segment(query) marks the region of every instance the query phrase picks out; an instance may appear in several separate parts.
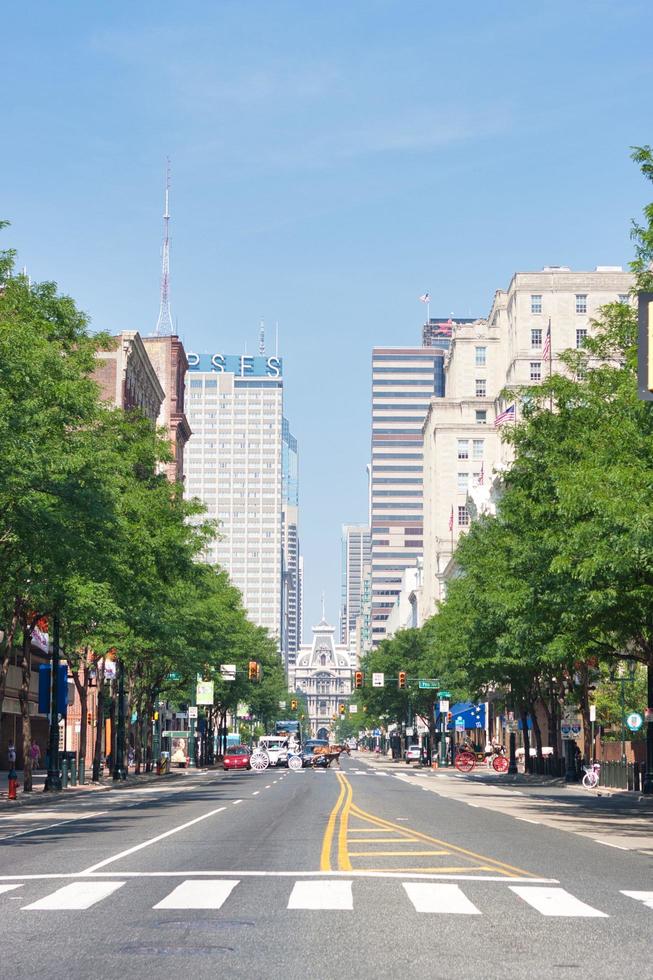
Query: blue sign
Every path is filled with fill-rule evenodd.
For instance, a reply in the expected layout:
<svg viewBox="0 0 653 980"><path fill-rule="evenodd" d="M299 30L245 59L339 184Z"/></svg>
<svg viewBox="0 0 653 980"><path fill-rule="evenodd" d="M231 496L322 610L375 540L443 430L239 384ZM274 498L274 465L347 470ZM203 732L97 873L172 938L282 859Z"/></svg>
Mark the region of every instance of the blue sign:
<svg viewBox="0 0 653 980"><path fill-rule="evenodd" d="M49 714L51 707L51 666L42 664L39 667L39 714ZM60 664L58 671L58 679L57 694L58 704L57 709L59 714L63 716L67 715L68 689L67 673L68 669L66 664Z"/></svg>
<svg viewBox="0 0 653 980"><path fill-rule="evenodd" d="M382 734L381 733L380 729L376 728L373 732L373 736L378 737Z"/></svg>
<svg viewBox="0 0 653 980"><path fill-rule="evenodd" d="M237 377L280 378L282 374L282 359L276 356L246 355L248 354L228 355L218 353L200 355L189 351L187 355L190 372L197 371L220 373L232 373Z"/></svg>

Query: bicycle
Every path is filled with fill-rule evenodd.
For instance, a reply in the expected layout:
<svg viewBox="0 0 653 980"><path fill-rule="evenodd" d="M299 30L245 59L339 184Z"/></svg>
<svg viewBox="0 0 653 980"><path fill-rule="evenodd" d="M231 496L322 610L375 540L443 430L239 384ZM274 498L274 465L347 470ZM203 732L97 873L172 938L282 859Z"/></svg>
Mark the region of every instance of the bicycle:
<svg viewBox="0 0 653 980"><path fill-rule="evenodd" d="M585 773L582 780L583 787L589 790L597 787L599 783L601 765L598 763L594 763L590 766L583 766Z"/></svg>

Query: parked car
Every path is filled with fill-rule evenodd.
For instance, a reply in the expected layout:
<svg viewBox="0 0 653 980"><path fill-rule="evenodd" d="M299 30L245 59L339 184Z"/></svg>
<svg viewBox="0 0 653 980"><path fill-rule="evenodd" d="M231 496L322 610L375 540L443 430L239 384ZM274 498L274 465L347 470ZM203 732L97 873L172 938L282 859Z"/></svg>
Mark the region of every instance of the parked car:
<svg viewBox="0 0 653 980"><path fill-rule="evenodd" d="M302 767L307 767L313 764L311 761L314 753L314 748L321 746L328 746L328 740L324 739L312 739L306 741L302 748ZM316 761L315 765L326 767L327 763L326 758L321 757Z"/></svg>
<svg viewBox="0 0 653 980"><path fill-rule="evenodd" d="M241 745L236 745L228 748L227 752L223 758L223 766L224 770L233 769L251 769L250 750L247 746Z"/></svg>
<svg viewBox="0 0 653 980"><path fill-rule="evenodd" d="M405 751L404 758L407 765L414 761L416 762L420 762L422 753L421 746L417 744L410 745Z"/></svg>

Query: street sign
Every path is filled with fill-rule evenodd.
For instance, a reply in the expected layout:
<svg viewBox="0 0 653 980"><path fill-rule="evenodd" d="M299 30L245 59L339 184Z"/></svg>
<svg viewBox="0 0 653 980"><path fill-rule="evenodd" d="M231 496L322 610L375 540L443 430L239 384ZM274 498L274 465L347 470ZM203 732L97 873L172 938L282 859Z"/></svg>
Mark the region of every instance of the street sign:
<svg viewBox="0 0 653 980"><path fill-rule="evenodd" d="M189 730L163 730L161 734L162 737L181 738L189 738L190 734Z"/></svg>
<svg viewBox="0 0 653 980"><path fill-rule="evenodd" d="M439 692L439 696L441 700L443 700L441 699L447 700L451 698L451 694L449 691L441 690Z"/></svg>
<svg viewBox="0 0 653 980"><path fill-rule="evenodd" d="M446 714L449 710L450 703L448 699L440 699L439 704L439 710L441 714Z"/></svg>
<svg viewBox="0 0 653 980"><path fill-rule="evenodd" d="M236 665L232 664L224 664L220 666L220 671L222 679L226 681L235 681L236 677Z"/></svg>
<svg viewBox="0 0 653 980"><path fill-rule="evenodd" d="M455 720L455 729L457 732L461 732L465 730L464 719L462 716L457 716Z"/></svg>
<svg viewBox="0 0 653 980"><path fill-rule="evenodd" d="M507 720L507 729L509 733L514 733L518 732L519 728L518 722L514 720Z"/></svg>
<svg viewBox="0 0 653 980"><path fill-rule="evenodd" d="M357 712L359 707L355 704L350 704L349 706L349 710L350 714L358 713Z"/></svg>
<svg viewBox="0 0 653 980"><path fill-rule="evenodd" d="M406 727L405 735L409 736L414 736L414 728L412 727Z"/></svg>
<svg viewBox="0 0 653 980"><path fill-rule="evenodd" d="M596 705L591 705L589 708L589 716L590 722L595 722L596 720Z"/></svg>
<svg viewBox="0 0 653 980"><path fill-rule="evenodd" d="M172 672L167 675L167 680L172 681L179 681L181 678L181 674L177 672ZM105 672L105 678L106 676L106 670Z"/></svg>
<svg viewBox="0 0 653 980"><path fill-rule="evenodd" d="M189 719L197 719L198 715L198 710L197 706L189 706L188 711L188 715Z"/></svg>
<svg viewBox="0 0 653 980"><path fill-rule="evenodd" d="M377 673L372 673L372 687L384 687L384 673L379 672Z"/></svg>
<svg viewBox="0 0 653 980"><path fill-rule="evenodd" d="M378 737L382 734L381 733L380 729L377 728L373 730L373 735L374 737Z"/></svg>
<svg viewBox="0 0 653 980"><path fill-rule="evenodd" d="M634 732L639 730L643 724L643 718L641 714L637 712L631 712L626 718L626 723L629 729Z"/></svg>
<svg viewBox="0 0 653 980"><path fill-rule="evenodd" d="M279 707L281 710L286 709L287 702L285 701L279 701Z"/></svg>
<svg viewBox="0 0 653 980"><path fill-rule="evenodd" d="M426 679L418 679L418 687L421 689L438 689L438 682Z"/></svg>

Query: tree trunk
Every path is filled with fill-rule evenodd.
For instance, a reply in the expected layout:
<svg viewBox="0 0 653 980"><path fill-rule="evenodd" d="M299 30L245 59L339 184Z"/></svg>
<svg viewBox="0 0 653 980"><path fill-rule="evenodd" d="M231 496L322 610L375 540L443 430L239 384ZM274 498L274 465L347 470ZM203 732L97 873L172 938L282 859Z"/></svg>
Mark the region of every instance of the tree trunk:
<svg viewBox="0 0 653 980"><path fill-rule="evenodd" d="M23 752L23 765L24 779L23 788L24 792L32 792L31 722L29 711L29 698L31 674L31 632L24 616L21 666L22 674L19 698L22 718Z"/></svg>
<svg viewBox="0 0 653 980"><path fill-rule="evenodd" d="M88 647L84 649L83 666L83 681L79 678L80 669L79 665L72 673L73 678L80 702L81 716L79 749L78 762L78 770L81 771L86 764L87 740L88 685L89 681L88 652Z"/></svg>
<svg viewBox="0 0 653 980"><path fill-rule="evenodd" d="M102 746L104 723L105 697L104 690L104 664L102 664L101 670L98 666L97 682L98 688L97 709L96 728L94 752L92 778L93 782L99 782L101 774L101 766Z"/></svg>
<svg viewBox="0 0 653 980"><path fill-rule="evenodd" d="M146 773L152 772L153 746L153 741L152 720L154 716L154 694L149 688L145 695L145 717L146 721L145 740L145 769Z"/></svg>
<svg viewBox="0 0 653 980"><path fill-rule="evenodd" d="M533 726L535 737L537 758L540 762L543 758L543 754L542 747L543 749L541 726L540 728L539 720L536 713L536 702L531 702L529 705Z"/></svg>
<svg viewBox="0 0 653 980"><path fill-rule="evenodd" d="M589 716L589 693L588 689L589 679L589 673L587 665L583 665L579 670L581 681L579 697L579 706L582 719L583 733L583 759L586 764L590 762L592 757L591 738L591 724Z"/></svg>
<svg viewBox="0 0 653 980"><path fill-rule="evenodd" d="M524 746L524 772L529 773L532 771L532 763L530 755L530 736L528 726L528 707L527 703L522 702L520 706L520 715L522 723L522 730Z"/></svg>
<svg viewBox="0 0 653 980"><path fill-rule="evenodd" d="M558 759L560 755L559 749L558 726L558 716L559 712L558 695L553 682L551 682L550 693L550 701L547 710L548 732L548 741L553 750L554 758Z"/></svg>

